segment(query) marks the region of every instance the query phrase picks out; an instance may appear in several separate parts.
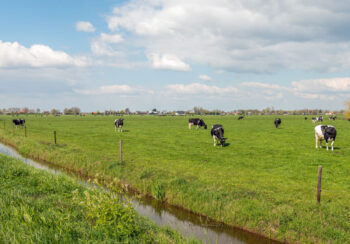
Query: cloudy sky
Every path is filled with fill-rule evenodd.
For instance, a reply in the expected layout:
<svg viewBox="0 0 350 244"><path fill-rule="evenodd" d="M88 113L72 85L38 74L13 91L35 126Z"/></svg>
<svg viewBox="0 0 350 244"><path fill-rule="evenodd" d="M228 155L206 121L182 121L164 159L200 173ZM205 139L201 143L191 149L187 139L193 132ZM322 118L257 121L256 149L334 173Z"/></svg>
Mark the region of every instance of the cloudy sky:
<svg viewBox="0 0 350 244"><path fill-rule="evenodd" d="M86 111L129 108L133 111L150 109L169 110L191 109L195 106L226 110L273 107L277 109L301 109L306 108L343 109L345 100L350 99L350 6L347 1L322 0L318 1L288 0L283 1L267 0L153 0L145 1L137 0L125 1L105 0L17 1L3 0L0 9L0 108L25 107L47 109L77 106Z"/></svg>

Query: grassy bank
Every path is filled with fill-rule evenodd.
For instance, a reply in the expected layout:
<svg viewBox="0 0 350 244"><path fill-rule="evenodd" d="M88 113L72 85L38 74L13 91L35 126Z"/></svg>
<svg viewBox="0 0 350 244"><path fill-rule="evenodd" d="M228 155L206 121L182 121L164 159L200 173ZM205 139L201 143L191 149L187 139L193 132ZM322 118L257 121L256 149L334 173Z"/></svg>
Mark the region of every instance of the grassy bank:
<svg viewBox="0 0 350 244"><path fill-rule="evenodd" d="M32 168L19 161L0 155L0 243L96 243L114 243L118 242L127 243L176 243L191 242L184 239L178 234L168 229L160 229L143 218L139 217L131 207L120 204L117 198L112 197L113 194L85 188L66 176L58 176Z"/></svg>
<svg viewBox="0 0 350 244"><path fill-rule="evenodd" d="M132 185L142 192L224 222L272 237L282 241L299 242L342 243L350 241L350 166L349 162L350 142L350 123L344 119L325 123L334 125L338 131L334 152L315 149L314 126L310 119L305 121L303 116L283 116L281 128L275 130L272 116L253 116L240 121L231 116L213 116L203 117L208 126L217 123L224 125L228 146L223 148L213 146L210 130L196 129L188 130L186 117L124 116L124 133L115 133L113 125L114 117L93 116L81 117L70 116L52 117L26 116L28 137L24 138L24 129L11 130L10 124L11 116L0 118L5 121L5 131L0 121L0 139L16 146L22 154L37 158L93 176L97 174L103 175L110 180L119 179ZM316 204L317 169L318 165L323 165L322 199L320 204ZM123 163L119 162L119 139L123 139ZM53 130L57 131L57 145L53 144Z"/></svg>

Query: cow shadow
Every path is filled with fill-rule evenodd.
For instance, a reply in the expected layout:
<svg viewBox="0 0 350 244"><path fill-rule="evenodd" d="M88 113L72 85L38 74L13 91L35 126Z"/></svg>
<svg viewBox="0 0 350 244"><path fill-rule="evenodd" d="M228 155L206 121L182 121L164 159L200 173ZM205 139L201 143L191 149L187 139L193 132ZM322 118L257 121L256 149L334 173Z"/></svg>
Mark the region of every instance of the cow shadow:
<svg viewBox="0 0 350 244"><path fill-rule="evenodd" d="M223 147L226 147L230 145L232 143L226 143L226 141Z"/></svg>

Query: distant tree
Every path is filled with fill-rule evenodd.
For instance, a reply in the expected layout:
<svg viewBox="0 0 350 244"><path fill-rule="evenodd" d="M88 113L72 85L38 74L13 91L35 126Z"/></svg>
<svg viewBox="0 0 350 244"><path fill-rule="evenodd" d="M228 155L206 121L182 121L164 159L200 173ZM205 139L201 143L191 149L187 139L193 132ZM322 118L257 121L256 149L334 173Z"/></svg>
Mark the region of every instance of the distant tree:
<svg viewBox="0 0 350 244"><path fill-rule="evenodd" d="M125 114L130 114L131 113L129 108L127 108L124 110Z"/></svg>
<svg viewBox="0 0 350 244"><path fill-rule="evenodd" d="M23 109L24 113L27 114L29 113L29 109L26 107L24 108Z"/></svg>
<svg viewBox="0 0 350 244"><path fill-rule="evenodd" d="M73 108L65 108L64 110L64 114L67 115L79 115L80 113L80 108L76 107L71 107Z"/></svg>
<svg viewBox="0 0 350 244"><path fill-rule="evenodd" d="M344 113L345 117L349 119L350 117L350 100L348 100L345 102L346 108Z"/></svg>
<svg viewBox="0 0 350 244"><path fill-rule="evenodd" d="M40 109L38 107L36 110L37 115L38 114L40 113Z"/></svg>
<svg viewBox="0 0 350 244"><path fill-rule="evenodd" d="M152 112L156 112L157 110L158 109L154 108L153 107Z"/></svg>
<svg viewBox="0 0 350 244"><path fill-rule="evenodd" d="M50 114L55 115L59 113L59 110L55 109L51 109Z"/></svg>
<svg viewBox="0 0 350 244"><path fill-rule="evenodd" d="M73 114L78 115L79 115L81 111L80 108L76 107L72 107L71 109L73 113Z"/></svg>

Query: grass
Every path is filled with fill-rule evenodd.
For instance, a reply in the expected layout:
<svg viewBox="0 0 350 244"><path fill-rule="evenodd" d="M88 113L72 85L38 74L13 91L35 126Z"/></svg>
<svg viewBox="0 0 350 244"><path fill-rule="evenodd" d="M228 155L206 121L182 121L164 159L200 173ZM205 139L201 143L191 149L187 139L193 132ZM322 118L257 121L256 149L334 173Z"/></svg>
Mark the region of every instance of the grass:
<svg viewBox="0 0 350 244"><path fill-rule="evenodd" d="M274 128L274 116L250 116L239 122L234 116L208 116L203 118L210 128L212 124L223 124L228 145L224 148L214 147L209 129L188 129L188 117L124 116L124 133L115 133L113 125L114 117L95 116L26 117L28 138L24 138L23 128L12 131L10 124L11 116L1 116L7 129L3 130L3 124L0 120L0 139L15 145L22 154L48 161L58 165L88 174L92 177L98 173L111 181L116 178L132 185L144 194L153 194L154 197L208 216L231 225L238 226L282 241L307 243L311 242L330 243L344 243L350 241L350 166L349 162L350 142L350 124L347 120L326 121L325 124L333 124L337 129L338 135L336 139L334 152L323 149L315 150L314 125L310 119L305 121L303 116L282 116L282 123L279 129ZM317 172L318 165L323 165L321 205L316 203ZM119 140L123 140L123 163L119 163ZM58 145L53 145L53 133L56 129Z"/></svg>
<svg viewBox="0 0 350 244"><path fill-rule="evenodd" d="M138 216L130 206L119 203L117 198L111 193L84 188L73 180L63 175L58 176L32 168L19 161L0 155L0 243L115 243L119 242L126 243L195 243L195 241L184 239L177 233L165 228L161 229L143 218Z"/></svg>

